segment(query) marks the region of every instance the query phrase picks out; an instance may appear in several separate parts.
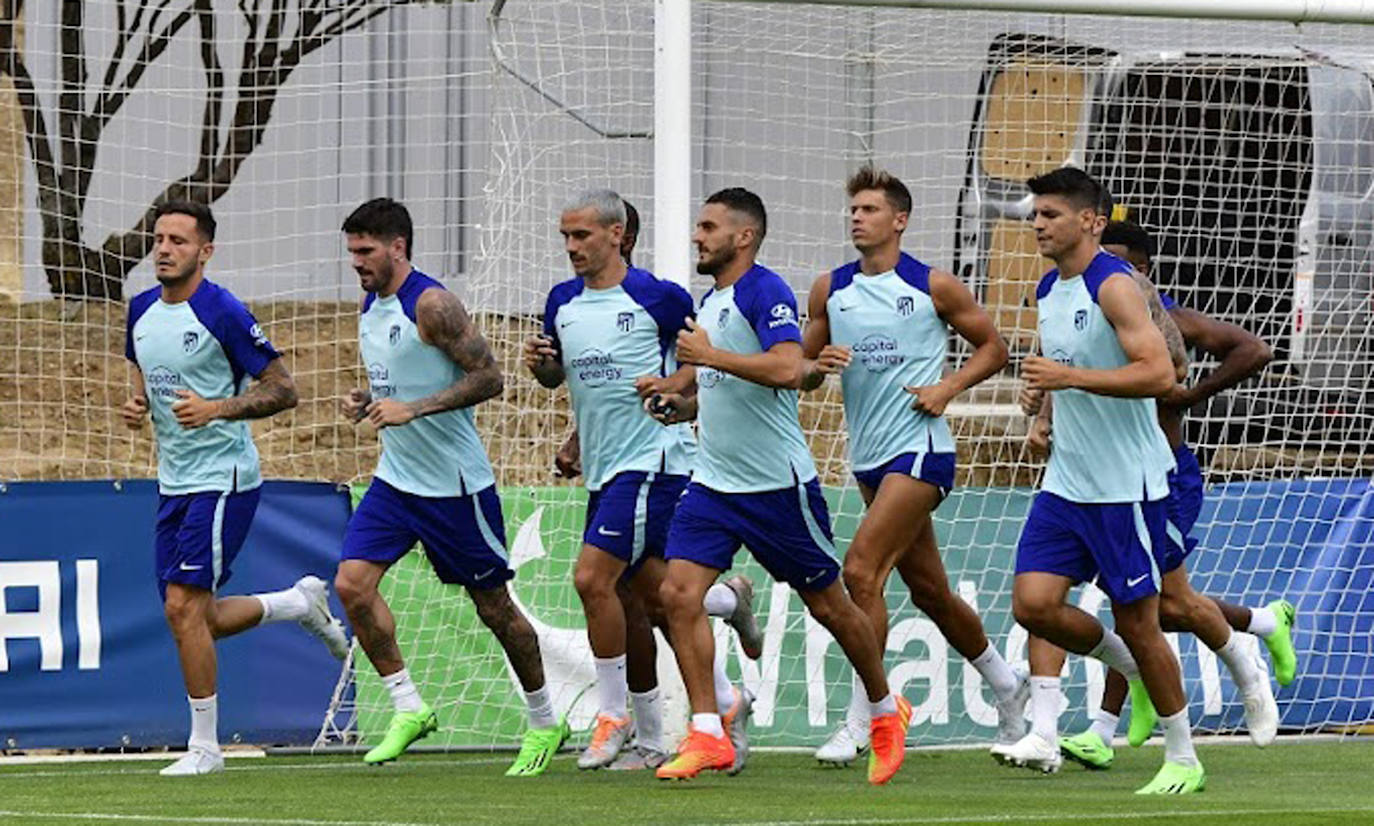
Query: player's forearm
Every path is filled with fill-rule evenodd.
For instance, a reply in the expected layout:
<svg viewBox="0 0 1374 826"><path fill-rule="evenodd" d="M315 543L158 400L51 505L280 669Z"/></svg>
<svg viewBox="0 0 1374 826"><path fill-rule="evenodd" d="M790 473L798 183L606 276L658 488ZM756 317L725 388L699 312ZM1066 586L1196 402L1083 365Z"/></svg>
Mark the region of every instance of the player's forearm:
<svg viewBox="0 0 1374 826"><path fill-rule="evenodd" d="M1187 391L1188 407L1236 386L1260 373L1272 359L1272 349L1257 339L1240 343L1225 353L1217 367L1201 378Z"/></svg>
<svg viewBox="0 0 1374 826"><path fill-rule="evenodd" d="M1170 391L1175 383L1174 372L1170 361L1166 357L1156 360L1135 361L1119 368L1109 369L1092 369L1076 368L1070 373L1068 386L1103 396L1134 398L1162 396Z"/></svg>
<svg viewBox="0 0 1374 826"><path fill-rule="evenodd" d="M707 365L760 385L777 388L796 389L800 387L803 376L803 359L771 351L757 354L741 354L715 348L708 356Z"/></svg>
<svg viewBox="0 0 1374 826"><path fill-rule="evenodd" d="M431 414L473 406L501 394L504 388L504 382L500 370L493 365L490 369L485 369L469 373L450 386L430 396L410 402L409 407L417 418Z"/></svg>
<svg viewBox="0 0 1374 826"><path fill-rule="evenodd" d="M215 418L226 420L243 420L264 418L294 407L298 404L298 396L292 381L275 378L264 378L242 395L218 400Z"/></svg>
<svg viewBox="0 0 1374 826"><path fill-rule="evenodd" d="M811 359L805 359L803 362L801 379L799 389L803 391L810 391L819 387L824 383L826 375L819 367L816 361Z"/></svg>
<svg viewBox="0 0 1374 826"><path fill-rule="evenodd" d="M565 379L565 372L561 362L549 360L538 366L531 368L531 373L539 384L545 388L552 389L561 385Z"/></svg>
<svg viewBox="0 0 1374 826"><path fill-rule="evenodd" d="M1000 336L978 346L972 354L958 370L942 379L956 395L980 383L1004 368L1008 360L1008 348Z"/></svg>

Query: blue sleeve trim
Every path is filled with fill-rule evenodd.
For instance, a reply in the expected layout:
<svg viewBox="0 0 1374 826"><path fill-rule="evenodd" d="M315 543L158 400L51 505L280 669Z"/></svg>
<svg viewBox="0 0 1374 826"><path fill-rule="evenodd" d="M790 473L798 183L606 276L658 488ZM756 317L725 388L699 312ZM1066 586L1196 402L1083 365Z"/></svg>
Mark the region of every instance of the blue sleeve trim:
<svg viewBox="0 0 1374 826"><path fill-rule="evenodd" d="M154 287L139 294L132 299L130 303L126 327L126 358L137 365L136 353L133 343L133 330L138 320L142 317L158 298L160 294L160 287Z"/></svg>
<svg viewBox="0 0 1374 826"><path fill-rule="evenodd" d="M1171 310L1176 309L1179 305L1170 295L1161 291L1159 294L1160 301L1165 310Z"/></svg>
<svg viewBox="0 0 1374 826"><path fill-rule="evenodd" d="M1084 284L1094 303L1098 303L1098 296L1101 285L1109 278L1116 275L1131 276L1135 270L1129 263L1106 252L1098 252L1083 274Z"/></svg>
<svg viewBox="0 0 1374 826"><path fill-rule="evenodd" d="M1037 301L1044 299L1049 293L1054 284L1058 278L1059 272L1057 268L1051 270L1044 275L1036 287L1036 295Z"/></svg>
<svg viewBox="0 0 1374 826"><path fill-rule="evenodd" d="M446 289L439 281L417 270L412 270L406 280L398 290L397 295L405 315L418 326L416 308L419 298L428 289L433 288Z"/></svg>
<svg viewBox="0 0 1374 826"><path fill-rule="evenodd" d="M661 356L665 355L675 343L678 332L686 328L685 319L696 317L690 294L676 283L655 277L645 270L630 268L623 283L626 293L652 317L657 328Z"/></svg>
<svg viewBox="0 0 1374 826"><path fill-rule="evenodd" d="M762 351L767 351L777 344L786 341L801 342L801 331L799 326L795 293L779 275L757 264L736 284L735 302L756 333Z"/></svg>
<svg viewBox="0 0 1374 826"><path fill-rule="evenodd" d="M855 260L835 269L831 273L830 287L828 295L833 295L837 292L849 286L860 269L860 261Z"/></svg>
<svg viewBox="0 0 1374 826"><path fill-rule="evenodd" d="M366 292L362 304L361 314L365 314L373 305L377 297L375 292Z"/></svg>
<svg viewBox="0 0 1374 826"><path fill-rule="evenodd" d="M929 278L931 269L928 265L903 252L900 256L895 271L902 280L916 289L928 295L930 294Z"/></svg>
<svg viewBox="0 0 1374 826"><path fill-rule="evenodd" d="M544 334L552 339L556 350L561 358L562 352L561 341L557 332L556 317L560 308L565 305L582 292L584 284L580 278L574 278L555 285L551 290L546 300L543 318L543 328Z"/></svg>
<svg viewBox="0 0 1374 826"><path fill-rule="evenodd" d="M234 384L238 386L245 374L258 377L272 360L280 357L253 316L243 304L229 291L206 280L190 299L191 309L220 344L233 373Z"/></svg>

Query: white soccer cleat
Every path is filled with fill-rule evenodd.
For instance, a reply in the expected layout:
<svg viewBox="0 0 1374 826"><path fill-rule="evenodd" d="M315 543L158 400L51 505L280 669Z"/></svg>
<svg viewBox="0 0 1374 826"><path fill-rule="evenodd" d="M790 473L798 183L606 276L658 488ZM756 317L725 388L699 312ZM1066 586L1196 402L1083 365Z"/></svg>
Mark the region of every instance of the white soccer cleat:
<svg viewBox="0 0 1374 826"><path fill-rule="evenodd" d="M220 751L211 751L197 747L191 747L187 753L173 763L160 770L159 775L164 776L187 776L211 774L224 771L224 759Z"/></svg>
<svg viewBox="0 0 1374 826"><path fill-rule="evenodd" d="M606 767L608 771L634 771L656 769L673 756L662 750L651 748L636 743L623 750L610 765Z"/></svg>
<svg viewBox="0 0 1374 826"><path fill-rule="evenodd" d="M1276 740L1279 720L1277 705L1267 673L1260 672L1250 692L1243 696L1244 714L1250 739L1259 747L1265 747Z"/></svg>
<svg viewBox="0 0 1374 826"><path fill-rule="evenodd" d="M831 737L815 751L815 759L824 764L846 766L867 751L869 747L869 733L866 729L859 737L852 731L847 723L841 724Z"/></svg>
<svg viewBox="0 0 1374 826"><path fill-rule="evenodd" d="M1018 665L1012 669L1018 680L1017 688L1011 697L996 704L998 716L998 729L996 743L1000 745L1012 745L1022 739L1026 733L1025 709L1030 695L1029 672L1024 666Z"/></svg>
<svg viewBox="0 0 1374 826"><path fill-rule="evenodd" d="M742 652L751 660L759 660L762 654L763 634L757 623L752 607L754 591L752 581L743 575L737 575L725 581L725 586L731 589L736 595L736 607L731 616L726 618L725 622L736 631Z"/></svg>
<svg viewBox="0 0 1374 826"><path fill-rule="evenodd" d="M619 718L601 712L597 717L591 742L578 758L577 764L579 769L596 769L605 767L612 763L625 747L634 731L633 721L628 716Z"/></svg>
<svg viewBox="0 0 1374 826"><path fill-rule="evenodd" d="M991 747L991 754L1001 765L1027 768L1048 774L1057 772L1061 766L1063 758L1057 744L1051 743L1035 732L1031 732L1015 743L1009 745L999 744Z"/></svg>
<svg viewBox="0 0 1374 826"><path fill-rule="evenodd" d="M327 585L319 578L312 575L307 575L296 582L293 587L304 595L309 605L307 612L299 621L300 626L323 642L331 654L337 659L342 660L346 658L349 651L349 644L341 621L332 615L329 607L327 595Z"/></svg>
<svg viewBox="0 0 1374 826"><path fill-rule="evenodd" d="M735 759L726 774L734 776L743 770L747 762L749 754L749 746L747 729L754 699L753 695L745 687L734 687L735 701L729 710L722 715L722 723L735 751Z"/></svg>

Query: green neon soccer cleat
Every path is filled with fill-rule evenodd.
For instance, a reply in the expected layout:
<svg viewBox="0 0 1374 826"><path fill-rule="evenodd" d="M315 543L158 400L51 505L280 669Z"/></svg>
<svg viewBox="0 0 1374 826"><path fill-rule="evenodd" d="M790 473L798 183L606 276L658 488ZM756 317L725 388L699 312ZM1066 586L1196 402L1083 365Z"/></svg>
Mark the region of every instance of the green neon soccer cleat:
<svg viewBox="0 0 1374 826"><path fill-rule="evenodd" d="M398 712L394 713L382 742L368 752L363 759L366 764L377 764L396 760L411 744L437 730L437 715L426 705L422 705L419 711L411 712Z"/></svg>
<svg viewBox="0 0 1374 826"><path fill-rule="evenodd" d="M554 726L545 728L531 728L525 733L521 747L515 761L506 772L505 776L518 777L540 776L547 769L556 753L570 735L570 728L565 717Z"/></svg>
<svg viewBox="0 0 1374 826"><path fill-rule="evenodd" d="M1097 733L1090 729L1071 737L1061 737L1059 741L1060 750L1063 756L1092 770L1105 770L1111 767L1114 757L1114 749L1103 741Z"/></svg>

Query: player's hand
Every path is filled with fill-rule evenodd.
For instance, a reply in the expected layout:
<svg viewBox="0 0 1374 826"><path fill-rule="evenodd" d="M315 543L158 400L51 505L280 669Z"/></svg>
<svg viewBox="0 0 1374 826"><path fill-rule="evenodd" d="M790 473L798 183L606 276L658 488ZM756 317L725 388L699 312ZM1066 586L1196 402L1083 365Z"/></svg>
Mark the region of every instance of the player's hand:
<svg viewBox="0 0 1374 826"><path fill-rule="evenodd" d="M356 388L350 390L341 398L340 403L341 412L346 418L355 423L359 422L364 417L367 408L371 401L371 394L369 390Z"/></svg>
<svg viewBox="0 0 1374 826"><path fill-rule="evenodd" d="M1182 411L1190 408L1195 403L1187 386L1176 383L1170 391L1156 400L1159 406L1169 409Z"/></svg>
<svg viewBox="0 0 1374 826"><path fill-rule="evenodd" d="M1048 457L1051 449L1051 423L1046 419L1038 417L1032 421L1027 436L1026 443L1032 455L1040 460Z"/></svg>
<svg viewBox="0 0 1374 826"><path fill-rule="evenodd" d="M714 349L706 330L698 325L695 319L689 318L685 320L687 329L678 331L676 355L679 363L698 365L706 365L709 358Z"/></svg>
<svg viewBox="0 0 1374 826"><path fill-rule="evenodd" d="M939 416L943 414L948 404L957 394L954 390L942 381L934 385L916 387L910 386L904 387L905 391L914 397L910 406L912 410L932 416Z"/></svg>
<svg viewBox="0 0 1374 826"><path fill-rule="evenodd" d="M830 344L825 346L814 360L816 372L825 375L839 374L849 366L852 360L852 351L848 346Z"/></svg>
<svg viewBox="0 0 1374 826"><path fill-rule="evenodd" d="M555 468L559 476L566 479L574 479L582 473L582 466L580 460L580 442L577 432L573 432L556 453L554 461Z"/></svg>
<svg viewBox="0 0 1374 826"><path fill-rule="evenodd" d="M688 397L675 393L666 393L652 396L644 400L643 406L647 413L658 422L664 425L671 425L689 421L695 416L696 402L695 397Z"/></svg>
<svg viewBox="0 0 1374 826"><path fill-rule="evenodd" d="M676 392L680 389L675 386L675 382L666 377L652 376L642 376L635 379L634 386L638 396L642 399L647 399L653 396Z"/></svg>
<svg viewBox="0 0 1374 826"><path fill-rule="evenodd" d="M193 429L205 426L217 418L221 406L219 400L208 400L200 397L192 391L187 389L182 389L175 392L179 399L171 405L171 409L179 424L186 429Z"/></svg>
<svg viewBox="0 0 1374 826"><path fill-rule="evenodd" d="M410 405L390 398L386 398L373 401L366 406L366 419L375 427L379 429L389 426L397 426L406 424L415 418L415 413Z"/></svg>
<svg viewBox="0 0 1374 826"><path fill-rule="evenodd" d="M1044 391L1023 386L1018 397L1018 402L1024 414L1028 416L1034 416L1038 414L1042 406L1044 398Z"/></svg>
<svg viewBox="0 0 1374 826"><path fill-rule="evenodd" d="M149 411L147 396L137 395L130 398L121 406L120 413L127 427L132 430L138 430L142 429Z"/></svg>
<svg viewBox="0 0 1374 826"><path fill-rule="evenodd" d="M537 335L526 340L523 346L523 358L525 365L529 370L534 371L549 361L557 359L558 354L551 337L544 335Z"/></svg>
<svg viewBox="0 0 1374 826"><path fill-rule="evenodd" d="M1030 389L1054 391L1072 387L1074 368L1040 356L1032 356L1025 359L1022 364L1022 375Z"/></svg>

